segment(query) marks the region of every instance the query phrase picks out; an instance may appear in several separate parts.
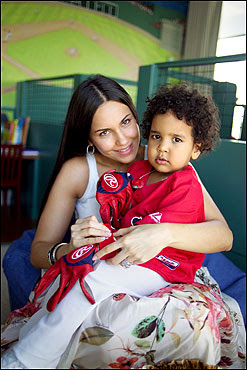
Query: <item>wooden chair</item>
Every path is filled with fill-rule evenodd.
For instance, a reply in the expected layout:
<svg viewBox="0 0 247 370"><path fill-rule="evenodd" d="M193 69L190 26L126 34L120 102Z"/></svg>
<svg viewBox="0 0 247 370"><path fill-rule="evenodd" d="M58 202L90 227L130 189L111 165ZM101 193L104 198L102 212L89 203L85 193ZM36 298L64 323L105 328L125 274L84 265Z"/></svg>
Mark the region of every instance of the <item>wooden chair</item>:
<svg viewBox="0 0 247 370"><path fill-rule="evenodd" d="M22 158L23 144L15 144L17 145L9 144L1 144L1 191L3 191L3 206L6 210L7 206L7 190L11 189L15 190L16 194L16 202L18 217L20 217L21 213L21 176Z"/></svg>

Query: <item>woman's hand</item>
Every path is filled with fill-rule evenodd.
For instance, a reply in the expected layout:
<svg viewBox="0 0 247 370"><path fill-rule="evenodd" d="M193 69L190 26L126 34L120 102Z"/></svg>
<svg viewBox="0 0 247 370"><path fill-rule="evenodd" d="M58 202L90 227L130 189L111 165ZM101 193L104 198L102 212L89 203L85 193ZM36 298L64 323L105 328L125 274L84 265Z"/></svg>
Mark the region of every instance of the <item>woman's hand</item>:
<svg viewBox="0 0 247 370"><path fill-rule="evenodd" d="M140 264L146 262L160 253L161 250L167 246L187 251L199 253L213 253L230 250L232 243L232 234L224 220L217 219L201 223L187 224L164 223L156 224L149 224L132 226L125 229L121 229L114 233L114 237L120 237L117 241L105 247L94 255L94 260L99 259L103 256L120 248L121 250L115 257L106 261L114 264L118 264L128 257L128 261L136 264Z"/></svg>
<svg viewBox="0 0 247 370"><path fill-rule="evenodd" d="M93 244L102 242L105 238L110 236L111 234L108 228L103 224L99 222L95 216L91 216L81 219L77 219L76 223L71 226L71 239L69 245L70 250L89 244Z"/></svg>
<svg viewBox="0 0 247 370"><path fill-rule="evenodd" d="M147 224L143 225L132 226L124 229L121 229L114 233L115 237L119 238L117 241L106 246L101 250L95 254L93 260L99 259L103 256L107 254L120 248L121 250L115 257L107 260L107 262L114 264L120 264L124 259L128 257L128 261L134 264L141 264L155 257L164 247L169 245L168 240L169 242L168 231L167 234L167 244L164 244L165 235L164 224L162 224L162 240L159 236L159 224L151 225L153 224Z"/></svg>

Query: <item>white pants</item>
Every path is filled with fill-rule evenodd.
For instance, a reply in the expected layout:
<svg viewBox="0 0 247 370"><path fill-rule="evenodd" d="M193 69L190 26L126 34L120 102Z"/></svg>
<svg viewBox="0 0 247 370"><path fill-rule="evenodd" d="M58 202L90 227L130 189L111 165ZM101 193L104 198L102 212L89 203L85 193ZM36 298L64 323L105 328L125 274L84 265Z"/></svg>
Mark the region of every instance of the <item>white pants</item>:
<svg viewBox="0 0 247 370"><path fill-rule="evenodd" d="M42 309L35 314L20 331L20 337L19 341L13 348L17 358L27 369L48 368L56 368L61 356L67 348L73 334L82 323L90 312L103 300L115 293L124 293L132 295L136 297L148 296L158 289L169 285L160 275L153 271L146 268L134 265L129 268L124 268L120 265L112 265L108 264L104 261L100 261L95 267L94 271L88 274L85 280L92 292L96 303L93 305L89 302L82 292L78 280L71 290L55 308L53 312L47 313L46 309Z"/></svg>

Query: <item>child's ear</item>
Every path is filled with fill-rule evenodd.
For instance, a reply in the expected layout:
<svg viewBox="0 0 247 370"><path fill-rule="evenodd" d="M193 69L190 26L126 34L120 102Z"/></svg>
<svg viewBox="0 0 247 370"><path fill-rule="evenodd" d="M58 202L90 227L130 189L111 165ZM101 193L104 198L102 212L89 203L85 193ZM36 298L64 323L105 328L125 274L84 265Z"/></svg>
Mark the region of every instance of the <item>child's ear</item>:
<svg viewBox="0 0 247 370"><path fill-rule="evenodd" d="M199 156L201 153L201 149L200 151L201 144L199 143L195 144L194 145L191 158L194 160L196 160Z"/></svg>

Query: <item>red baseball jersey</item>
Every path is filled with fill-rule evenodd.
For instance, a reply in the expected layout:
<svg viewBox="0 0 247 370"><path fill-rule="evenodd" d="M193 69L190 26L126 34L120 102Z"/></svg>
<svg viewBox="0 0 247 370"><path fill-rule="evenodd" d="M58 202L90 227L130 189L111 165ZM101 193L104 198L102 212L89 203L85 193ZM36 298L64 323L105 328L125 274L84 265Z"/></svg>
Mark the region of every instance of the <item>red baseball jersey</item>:
<svg viewBox="0 0 247 370"><path fill-rule="evenodd" d="M191 165L189 165L180 171L177 171L165 180L152 184L146 185L148 176L143 177L143 187L134 191L132 200L131 207L121 221L121 228L132 225L158 223L164 222L173 223L196 223L205 221L204 206L203 196L201 186ZM166 281L173 283L181 282L190 283L194 281L196 270L201 267L206 254L186 251L170 247L165 247L156 257L140 265L153 270L160 274ZM145 174L151 171L152 167L148 161L144 160L136 162L129 167L128 171L133 177L133 183Z"/></svg>

